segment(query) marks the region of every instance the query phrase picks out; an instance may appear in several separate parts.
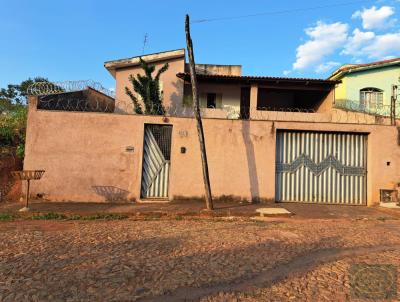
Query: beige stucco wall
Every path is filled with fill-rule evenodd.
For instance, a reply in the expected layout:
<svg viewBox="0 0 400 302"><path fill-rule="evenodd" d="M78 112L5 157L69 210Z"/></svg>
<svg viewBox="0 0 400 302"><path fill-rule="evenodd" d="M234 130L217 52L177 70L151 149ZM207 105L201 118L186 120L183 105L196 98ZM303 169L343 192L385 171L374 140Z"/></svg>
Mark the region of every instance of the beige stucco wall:
<svg viewBox="0 0 400 302"><path fill-rule="evenodd" d="M242 72L241 69L241 65L228 65L208 64L195 64L197 73L209 74L230 75L236 75L240 76ZM188 72L189 68L189 64L186 64L186 69Z"/></svg>
<svg viewBox="0 0 400 302"><path fill-rule="evenodd" d="M32 194L45 193L45 197L55 201L67 200L76 201L104 201L103 197L95 193L92 186L113 186L130 192L129 197L139 199L143 140L143 129L145 123L173 124L170 182L169 195L171 200L180 196L199 197L203 195L203 187L198 138L195 119L189 118L169 118L166 122L162 117L152 116L126 115L103 113L67 112L56 112L36 110L31 107L29 113L24 169L46 169L43 179L32 183ZM253 121L210 119L203 119L210 172L212 191L214 196L231 195L248 199L256 198L275 200L275 142L277 129L284 129L357 132L368 133L368 204L371 205L379 201L379 188L394 188L396 183L400 181L400 147L397 142L399 134L396 127L330 123ZM133 153L125 151L127 146L135 147ZM188 148L185 154L180 153L181 146Z"/></svg>
<svg viewBox="0 0 400 302"><path fill-rule="evenodd" d="M222 107L228 106L240 112L240 101L241 85L218 84L214 84L200 83L198 85L199 94L201 103L206 106L206 97L207 93L216 93L222 95Z"/></svg>
<svg viewBox="0 0 400 302"><path fill-rule="evenodd" d="M166 63L170 64L168 70L161 75L160 80L163 92L163 103L167 110L174 110L182 107L183 95L183 88L184 82L175 75L178 73L184 72L184 56L181 57L157 62L153 63L156 67L154 74ZM131 100L125 93L125 87L128 87L133 92L133 87L129 80L129 76L131 75L143 74L142 69L138 66L131 66L133 67L128 67L117 69L115 74L116 84L116 112L127 112L131 113L133 108Z"/></svg>
<svg viewBox="0 0 400 302"><path fill-rule="evenodd" d="M335 98L335 89L333 89L329 91L329 92L321 101L321 102L315 110L315 111L320 113L324 112L328 112L332 110Z"/></svg>

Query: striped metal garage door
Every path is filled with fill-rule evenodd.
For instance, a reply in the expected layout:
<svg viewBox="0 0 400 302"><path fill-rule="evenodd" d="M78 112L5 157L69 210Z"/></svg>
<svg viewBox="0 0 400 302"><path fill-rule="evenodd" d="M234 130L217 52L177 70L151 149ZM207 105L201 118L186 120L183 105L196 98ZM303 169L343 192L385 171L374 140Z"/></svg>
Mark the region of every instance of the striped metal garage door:
<svg viewBox="0 0 400 302"><path fill-rule="evenodd" d="M367 141L367 135L363 134L347 133L309 132L299 131L277 131L276 162L276 201L335 204L366 205Z"/></svg>

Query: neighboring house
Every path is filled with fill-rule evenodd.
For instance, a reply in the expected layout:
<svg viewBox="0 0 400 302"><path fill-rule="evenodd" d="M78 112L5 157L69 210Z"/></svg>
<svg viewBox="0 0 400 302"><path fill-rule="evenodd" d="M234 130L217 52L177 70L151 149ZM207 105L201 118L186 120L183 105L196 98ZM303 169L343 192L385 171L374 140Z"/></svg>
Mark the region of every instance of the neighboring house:
<svg viewBox="0 0 400 302"><path fill-rule="evenodd" d="M335 108L334 90L342 80L333 80L242 75L240 65L197 64L196 68L202 113L212 192L215 197L260 201L297 202L332 204L371 205L378 203L384 190L396 190L400 181L400 147L398 141L399 131L387 118ZM202 198L204 190L196 121L193 117L193 106L190 77L185 60L185 51L181 49L141 56L145 60L160 67L168 62L170 68L160 76L166 112L164 116L135 114L131 100L125 93L125 87L131 87L128 76L142 73L138 57L106 62L105 67L116 80L115 101L103 110L74 110L78 112L61 111L57 108L41 106L41 100L57 100L57 96L30 96L24 169L46 169L43 179L32 185L32 193L42 193L48 200L113 201L117 199L131 199L143 201L169 201L184 198Z"/></svg>
<svg viewBox="0 0 400 302"><path fill-rule="evenodd" d="M335 71L329 78L332 80L340 80L343 82L338 84L335 90L336 107L379 115L390 116L391 100L392 96L396 93L392 86L400 85L400 58L393 59L363 64L348 64L344 65ZM400 116L400 109L398 109L396 114Z"/></svg>

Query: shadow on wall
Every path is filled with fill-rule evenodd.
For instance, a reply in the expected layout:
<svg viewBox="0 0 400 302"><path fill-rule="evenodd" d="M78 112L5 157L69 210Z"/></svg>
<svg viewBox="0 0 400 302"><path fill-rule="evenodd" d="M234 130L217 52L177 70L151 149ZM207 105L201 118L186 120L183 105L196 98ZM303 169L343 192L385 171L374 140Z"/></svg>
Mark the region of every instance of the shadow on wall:
<svg viewBox="0 0 400 302"><path fill-rule="evenodd" d="M174 88L174 92L170 95L170 103L167 105L164 98L163 102L164 106L169 107L169 110L168 110L171 115L182 114L184 110L183 97L184 99L184 85L182 81L180 80L176 80L178 81L172 82Z"/></svg>
<svg viewBox="0 0 400 302"><path fill-rule="evenodd" d="M256 203L260 201L259 190L258 175L256 165L256 161L254 148L254 144L251 138L250 127L250 121L242 121L242 134L246 150L246 154L250 186L251 202Z"/></svg>
<svg viewBox="0 0 400 302"><path fill-rule="evenodd" d="M124 190L120 188L113 186L92 186L93 189L96 194L101 196L104 197L106 202L108 202L127 201L128 199L127 197L129 193L129 191Z"/></svg>

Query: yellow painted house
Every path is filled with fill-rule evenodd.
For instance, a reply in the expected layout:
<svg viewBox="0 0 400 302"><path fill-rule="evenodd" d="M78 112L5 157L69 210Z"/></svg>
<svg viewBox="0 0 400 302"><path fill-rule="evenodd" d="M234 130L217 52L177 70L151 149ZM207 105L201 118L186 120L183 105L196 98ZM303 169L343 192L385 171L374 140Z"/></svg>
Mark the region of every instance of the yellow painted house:
<svg viewBox="0 0 400 302"><path fill-rule="evenodd" d="M343 82L338 84L335 90L335 103L336 107L386 116L390 115L391 99L393 94L399 100L397 96L397 87L400 83L400 58L393 59L363 64L348 64L344 65L335 71L329 78L332 80L340 80ZM396 108L397 115L400 115L400 108Z"/></svg>

